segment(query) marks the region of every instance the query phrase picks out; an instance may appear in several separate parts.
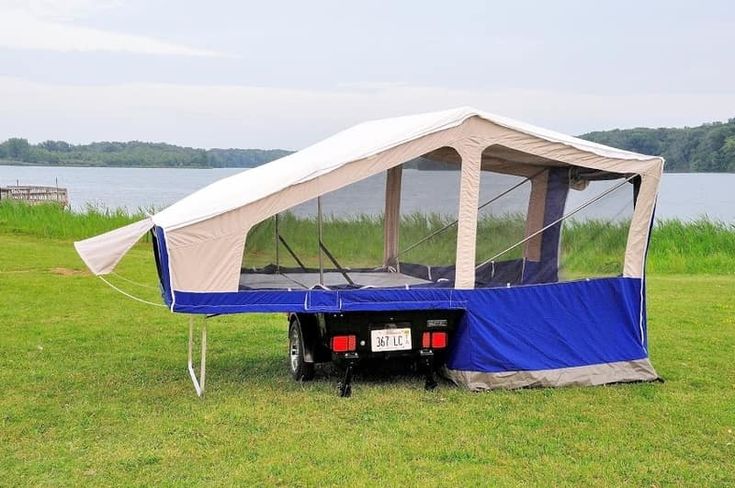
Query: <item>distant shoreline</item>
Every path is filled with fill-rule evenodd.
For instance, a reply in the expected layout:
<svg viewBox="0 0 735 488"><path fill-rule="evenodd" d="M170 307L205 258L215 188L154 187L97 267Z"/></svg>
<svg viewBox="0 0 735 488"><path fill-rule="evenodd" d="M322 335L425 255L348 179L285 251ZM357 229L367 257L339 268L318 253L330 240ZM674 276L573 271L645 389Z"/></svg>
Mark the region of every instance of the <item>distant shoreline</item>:
<svg viewBox="0 0 735 488"><path fill-rule="evenodd" d="M155 168L213 169L220 168L253 168L292 154L291 150L280 149L196 148L158 142L129 141L125 142L107 141L79 144L50 140L34 144L23 138L13 137L0 143L0 165L13 166ZM664 171L675 173L735 173L735 117L727 121L706 123L696 127L615 129L581 134L578 138L637 153L663 157L666 161ZM426 159L419 158L406 164L410 167L429 170L443 170L448 168L442 163Z"/></svg>
<svg viewBox="0 0 735 488"><path fill-rule="evenodd" d="M46 162L38 163L0 159L0 166L36 167L51 168L97 168L124 169L128 168L133 169L219 169L251 169L258 166L233 166L229 167L213 166L186 166L164 165L111 165L89 164L54 164Z"/></svg>
<svg viewBox="0 0 735 488"><path fill-rule="evenodd" d="M232 166L228 167L206 166L120 166L85 164L60 164L38 163L31 163L19 161L0 160L0 166L12 167L15 166L19 167L56 168L89 168L112 169L166 169L189 170L208 170L212 169L219 170L243 170L252 169L258 166ZM667 171L664 167L664 173L668 175L685 174L735 174L735 171ZM409 167L408 169L412 169L422 171L444 171L443 169L433 168L427 168Z"/></svg>

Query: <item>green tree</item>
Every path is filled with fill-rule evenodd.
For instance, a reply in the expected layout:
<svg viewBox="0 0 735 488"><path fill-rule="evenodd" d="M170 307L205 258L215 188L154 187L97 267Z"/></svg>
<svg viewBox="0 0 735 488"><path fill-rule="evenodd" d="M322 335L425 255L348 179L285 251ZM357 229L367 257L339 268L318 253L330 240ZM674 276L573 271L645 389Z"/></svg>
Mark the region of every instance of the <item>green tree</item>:
<svg viewBox="0 0 735 488"><path fill-rule="evenodd" d="M9 138L4 144L5 148L5 152L8 158L17 160L22 161L26 161L28 157L30 149L30 146L27 139L21 138Z"/></svg>
<svg viewBox="0 0 735 488"><path fill-rule="evenodd" d="M723 159L726 163L725 170L731 172L735 172L735 135L731 135L725 139L724 143L721 150L723 155Z"/></svg>

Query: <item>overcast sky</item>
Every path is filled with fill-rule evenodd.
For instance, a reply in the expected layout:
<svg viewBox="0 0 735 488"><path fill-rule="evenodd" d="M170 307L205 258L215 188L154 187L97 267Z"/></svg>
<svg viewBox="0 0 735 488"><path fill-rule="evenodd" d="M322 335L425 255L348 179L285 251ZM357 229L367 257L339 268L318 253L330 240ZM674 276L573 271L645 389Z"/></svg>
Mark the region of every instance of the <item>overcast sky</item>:
<svg viewBox="0 0 735 488"><path fill-rule="evenodd" d="M76 143L105 140L161 141L197 147L251 147L299 149L359 121L468 105L572 134L619 127L692 125L735 117L735 5L730 1L499 1L329 1L75 0L0 0L0 141L15 135L35 141L61 139Z"/></svg>

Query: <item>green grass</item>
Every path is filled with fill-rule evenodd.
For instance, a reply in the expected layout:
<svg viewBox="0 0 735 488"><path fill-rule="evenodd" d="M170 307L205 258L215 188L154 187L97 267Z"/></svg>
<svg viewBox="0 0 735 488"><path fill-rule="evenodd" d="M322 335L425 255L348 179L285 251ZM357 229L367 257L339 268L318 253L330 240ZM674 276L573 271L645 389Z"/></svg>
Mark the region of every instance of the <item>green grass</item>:
<svg viewBox="0 0 735 488"><path fill-rule="evenodd" d="M647 260L647 270L655 274L735 274L735 225L702 219L688 222L668 220L655 224ZM569 222L565 227L562 241L563 245L563 261L567 268L575 272L595 273L600 272L620 272L627 235L627 222L612 224L608 222L587 221L583 223Z"/></svg>
<svg viewBox="0 0 735 488"><path fill-rule="evenodd" d="M124 210L110 210L92 207L88 207L84 212L73 212L55 204L30 205L5 200L0 203L0 232L8 234L18 234L29 235L46 238L79 240L109 231L144 218L142 213L130 215Z"/></svg>
<svg viewBox="0 0 735 488"><path fill-rule="evenodd" d="M424 392L419 376L358 378L352 399L336 397L337 375L323 370L313 383L297 384L288 377L286 361L286 322L283 314L221 316L209 322L208 391L206 399L196 398L186 371L187 318L123 298L87 273L67 240L39 238L30 224L12 221L0 212L0 384L0 486L182 486L205 485L248 486L433 486L733 486L735 475L735 275L651 275L648 286L651 360L666 383L471 393L443 382L435 392ZM120 275L152 286L155 273L150 250L138 246L121 262ZM145 298L157 301L156 290L119 284ZM705 252L709 248L681 243L666 252ZM78 228L60 226L52 232L67 232L65 238L80 237Z"/></svg>

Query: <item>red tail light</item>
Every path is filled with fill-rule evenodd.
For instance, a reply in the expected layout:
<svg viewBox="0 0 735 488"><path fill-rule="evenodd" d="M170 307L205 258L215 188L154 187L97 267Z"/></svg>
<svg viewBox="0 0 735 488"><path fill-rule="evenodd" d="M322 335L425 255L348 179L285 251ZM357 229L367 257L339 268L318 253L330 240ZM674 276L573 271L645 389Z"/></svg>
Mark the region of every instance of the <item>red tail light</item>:
<svg viewBox="0 0 735 488"><path fill-rule="evenodd" d="M431 348L437 349L446 348L447 344L447 332L431 332Z"/></svg>
<svg viewBox="0 0 735 488"><path fill-rule="evenodd" d="M354 351L356 348L356 335L341 335L332 337L331 343L331 347L334 352L345 352Z"/></svg>
<svg viewBox="0 0 735 488"><path fill-rule="evenodd" d="M431 345L430 332L424 332L422 335L422 348L427 349L431 347Z"/></svg>

